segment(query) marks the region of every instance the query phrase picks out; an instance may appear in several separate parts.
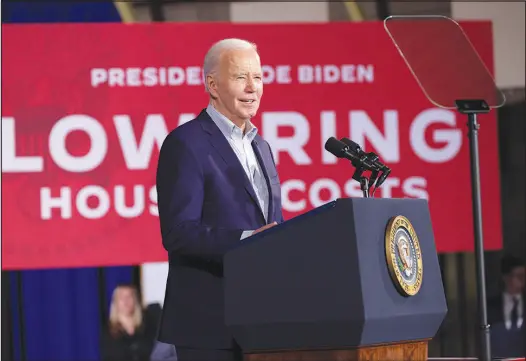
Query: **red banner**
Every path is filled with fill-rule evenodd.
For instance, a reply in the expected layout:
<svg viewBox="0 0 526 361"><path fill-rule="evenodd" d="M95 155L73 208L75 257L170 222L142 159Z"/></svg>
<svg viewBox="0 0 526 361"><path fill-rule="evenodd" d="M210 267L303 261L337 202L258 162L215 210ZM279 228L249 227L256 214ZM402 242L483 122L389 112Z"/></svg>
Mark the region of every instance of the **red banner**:
<svg viewBox="0 0 526 361"><path fill-rule="evenodd" d="M348 137L361 144L367 151L375 151L393 169L390 177L378 191L376 196L422 198L429 200L438 252L469 251L474 248L468 146L466 119L454 111L436 108L427 100L380 23L367 23L239 25L225 24L102 24L2 25L2 184L2 269L15 269L132 264L168 259L161 243L155 187L155 175L159 148L168 132L198 114L209 102L202 83L201 68L205 52L213 42L226 37L243 37L258 44L264 68L265 91L259 113L254 122L275 152L282 185L284 215L287 220L337 197L361 197L358 181L351 180L353 169L347 161L339 160L324 150L324 142L329 136ZM480 117L481 178L485 245L489 249L501 248L500 196L496 117L494 112ZM493 69L491 23L465 23L463 27L489 69Z"/></svg>

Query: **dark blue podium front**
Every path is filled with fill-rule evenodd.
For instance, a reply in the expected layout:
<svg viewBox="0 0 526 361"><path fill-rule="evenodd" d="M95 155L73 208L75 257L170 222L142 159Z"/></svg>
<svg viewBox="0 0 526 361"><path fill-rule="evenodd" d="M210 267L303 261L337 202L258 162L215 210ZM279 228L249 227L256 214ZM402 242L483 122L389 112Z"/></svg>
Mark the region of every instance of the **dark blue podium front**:
<svg viewBox="0 0 526 361"><path fill-rule="evenodd" d="M427 201L418 199L386 199L357 198L336 200L259 234L249 238L226 254L224 260L225 320L237 342L246 353L279 350L308 350L343 349L430 339L435 336L447 312L447 308ZM405 216L411 223L418 238L422 257L422 280L420 290L413 296L404 295L397 288L389 272L386 254L386 228L391 217Z"/></svg>

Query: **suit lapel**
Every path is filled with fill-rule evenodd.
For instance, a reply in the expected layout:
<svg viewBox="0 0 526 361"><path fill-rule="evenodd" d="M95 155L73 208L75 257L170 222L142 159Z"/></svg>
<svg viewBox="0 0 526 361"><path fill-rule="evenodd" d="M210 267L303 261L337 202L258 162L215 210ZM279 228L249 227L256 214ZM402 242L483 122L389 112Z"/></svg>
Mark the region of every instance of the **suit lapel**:
<svg viewBox="0 0 526 361"><path fill-rule="evenodd" d="M223 159L233 173L233 177L240 180L242 184L256 206L260 211L261 217L265 218L252 185L246 173L237 156L231 147L228 141L224 136L204 109L199 116L203 129L211 135L209 139L212 145Z"/></svg>
<svg viewBox="0 0 526 361"><path fill-rule="evenodd" d="M272 187L270 183L270 178L268 174L268 169L272 169L273 163L269 156L268 152L262 151L260 143L256 137L252 143L253 148L259 164L263 172L266 181L269 197L268 214L267 219L267 223L271 223L274 221L273 216L274 214L273 191Z"/></svg>

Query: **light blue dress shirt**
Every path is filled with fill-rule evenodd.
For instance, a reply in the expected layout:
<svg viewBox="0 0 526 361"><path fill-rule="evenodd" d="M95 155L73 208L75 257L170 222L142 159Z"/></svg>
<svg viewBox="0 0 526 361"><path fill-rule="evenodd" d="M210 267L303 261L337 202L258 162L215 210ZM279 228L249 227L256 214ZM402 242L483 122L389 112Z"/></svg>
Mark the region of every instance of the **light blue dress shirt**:
<svg viewBox="0 0 526 361"><path fill-rule="evenodd" d="M257 134L258 130L249 120L245 127L245 133L229 119L219 112L210 104L209 104L206 110L208 114L220 130L227 140L242 166L254 190L266 221L268 221L269 192L263 172L252 147L252 142ZM253 234L253 231L244 231L241 237L243 239Z"/></svg>

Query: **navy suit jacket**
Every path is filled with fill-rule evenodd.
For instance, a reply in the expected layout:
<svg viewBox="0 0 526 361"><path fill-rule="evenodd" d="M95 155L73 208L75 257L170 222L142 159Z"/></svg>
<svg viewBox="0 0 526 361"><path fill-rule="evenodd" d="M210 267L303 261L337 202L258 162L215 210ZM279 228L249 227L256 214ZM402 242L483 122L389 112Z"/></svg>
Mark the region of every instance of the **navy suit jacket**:
<svg viewBox="0 0 526 361"><path fill-rule="evenodd" d="M524 340L526 339L526 327L524 323L520 329L507 330L503 321L495 324L491 324L490 333L491 349L493 358L505 358L526 357L526 344Z"/></svg>
<svg viewBox="0 0 526 361"><path fill-rule="evenodd" d="M212 349L229 349L235 347L232 337L225 325L222 270L222 258L227 250L240 242L241 233L246 230L255 230L267 224L251 184L242 166L227 140L204 109L197 117L173 130L166 138L161 148L157 172L157 186L159 214L163 245L169 256L169 270L162 317L159 332L159 340L181 347ZM269 197L268 223L283 221L280 182L269 144L258 135L253 139L252 145L267 182Z"/></svg>

